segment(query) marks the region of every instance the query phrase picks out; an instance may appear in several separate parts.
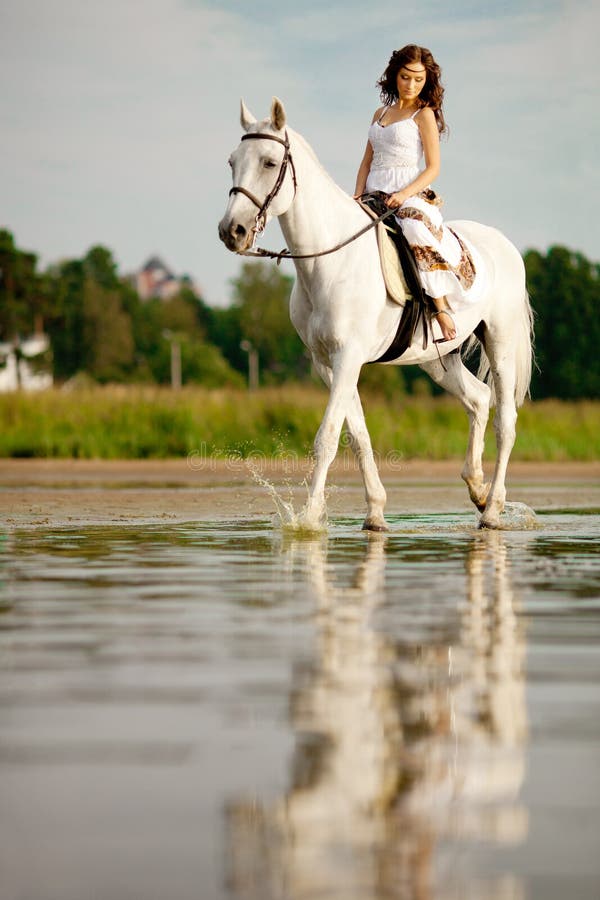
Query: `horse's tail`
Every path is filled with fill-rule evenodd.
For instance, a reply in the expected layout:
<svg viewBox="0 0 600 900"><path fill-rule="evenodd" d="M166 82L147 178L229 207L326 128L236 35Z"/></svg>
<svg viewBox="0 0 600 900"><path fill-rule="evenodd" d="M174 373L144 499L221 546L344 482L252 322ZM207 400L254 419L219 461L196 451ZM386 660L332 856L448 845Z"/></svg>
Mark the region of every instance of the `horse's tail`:
<svg viewBox="0 0 600 900"><path fill-rule="evenodd" d="M534 316L526 289L523 294L522 302L518 311L518 323L515 336L516 349L515 354L515 401L517 406L521 405L529 394L532 371L534 360L534 334L533 330ZM468 357L479 343L480 349L480 356L479 367L476 375L478 379L485 382L491 390L490 406L495 406L496 398L493 378L490 363L485 351L483 343L478 341L476 336L472 335L464 348L464 356Z"/></svg>

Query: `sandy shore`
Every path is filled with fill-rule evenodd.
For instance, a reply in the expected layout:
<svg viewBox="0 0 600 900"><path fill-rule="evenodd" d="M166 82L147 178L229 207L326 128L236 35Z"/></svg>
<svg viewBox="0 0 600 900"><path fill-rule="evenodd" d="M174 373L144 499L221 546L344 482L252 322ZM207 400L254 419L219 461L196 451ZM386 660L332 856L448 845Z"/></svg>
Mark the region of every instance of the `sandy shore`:
<svg viewBox="0 0 600 900"><path fill-rule="evenodd" d="M311 468L307 460L256 460L252 462L192 458L183 460L147 461L0 460L0 519L6 527L23 527L44 525L111 524L173 522L269 515L276 509L268 487L257 479L255 474L269 482L284 499L292 501L296 510L302 507L306 494L304 482ZM514 463L509 467L508 499L528 504L536 510L600 508L600 463ZM460 478L461 460L439 462L413 461L381 464L380 472L388 493L388 513L466 511L473 508ZM331 515L362 516L364 509L363 489L354 460L342 458L331 469L328 508Z"/></svg>

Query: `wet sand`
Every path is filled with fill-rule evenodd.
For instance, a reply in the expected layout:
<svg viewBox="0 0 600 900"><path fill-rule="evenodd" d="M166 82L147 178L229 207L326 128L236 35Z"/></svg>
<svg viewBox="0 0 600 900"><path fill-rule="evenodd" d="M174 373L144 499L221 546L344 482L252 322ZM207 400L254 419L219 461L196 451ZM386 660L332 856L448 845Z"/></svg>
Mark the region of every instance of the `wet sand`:
<svg viewBox="0 0 600 900"><path fill-rule="evenodd" d="M256 479L256 474L272 484L279 495L300 509L306 497L306 480L310 473L310 461L293 459L242 461L192 458L160 461L18 460L0 460L0 519L5 526L14 527L140 523L177 522L270 515L276 510L268 489ZM526 503L537 511L600 508L600 462L584 463L514 462L509 468L507 500ZM394 514L417 512L458 512L473 509L460 476L461 460L442 461L411 461L380 464L381 476L388 494L387 513ZM339 458L332 468L329 480L328 512L333 516L362 516L364 509L363 487L355 462L349 458Z"/></svg>

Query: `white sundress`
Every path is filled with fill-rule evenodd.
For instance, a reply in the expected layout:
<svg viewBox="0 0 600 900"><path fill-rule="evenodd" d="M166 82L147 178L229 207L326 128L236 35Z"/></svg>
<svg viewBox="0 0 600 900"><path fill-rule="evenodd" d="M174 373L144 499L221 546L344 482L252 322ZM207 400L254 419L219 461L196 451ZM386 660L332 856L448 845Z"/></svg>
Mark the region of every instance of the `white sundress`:
<svg viewBox="0 0 600 900"><path fill-rule="evenodd" d="M484 288L483 267L474 248L444 224L440 209L442 201L430 188L410 197L399 207L396 217L415 257L424 291L433 298L446 297L452 311L458 312L480 299ZM366 184L365 192L382 191L389 194L402 190L419 176L423 153L419 128L415 119L418 109L411 117L384 126L380 124L387 108L377 121L370 126L368 137L373 150L373 158Z"/></svg>

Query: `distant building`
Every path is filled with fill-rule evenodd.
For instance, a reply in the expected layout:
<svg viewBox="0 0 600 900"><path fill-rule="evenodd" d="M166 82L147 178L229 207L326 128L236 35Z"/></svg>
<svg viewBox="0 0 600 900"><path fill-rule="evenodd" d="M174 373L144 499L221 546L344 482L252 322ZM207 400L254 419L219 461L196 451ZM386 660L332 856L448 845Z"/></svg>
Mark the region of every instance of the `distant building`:
<svg viewBox="0 0 600 900"><path fill-rule="evenodd" d="M50 342L48 336L42 333L37 333L32 336L17 342L10 342L0 343L0 392L4 393L20 389L27 391L35 391L47 389L53 385L53 377L50 370L51 366L50 357Z"/></svg>
<svg viewBox="0 0 600 900"><path fill-rule="evenodd" d="M158 256L152 256L140 270L134 276L136 290L142 300L147 300L151 298L158 298L166 300L178 293L183 287L188 288L198 293L197 289L188 275L176 276Z"/></svg>

